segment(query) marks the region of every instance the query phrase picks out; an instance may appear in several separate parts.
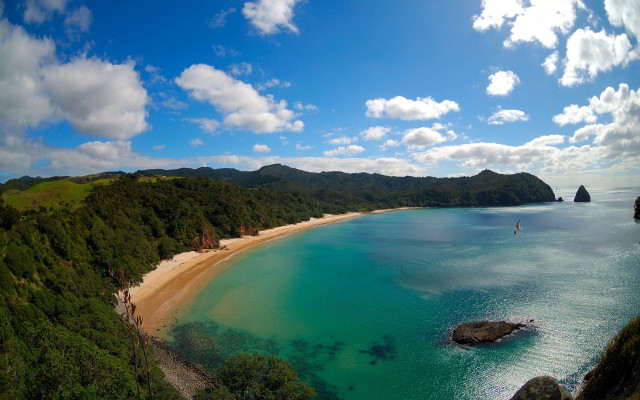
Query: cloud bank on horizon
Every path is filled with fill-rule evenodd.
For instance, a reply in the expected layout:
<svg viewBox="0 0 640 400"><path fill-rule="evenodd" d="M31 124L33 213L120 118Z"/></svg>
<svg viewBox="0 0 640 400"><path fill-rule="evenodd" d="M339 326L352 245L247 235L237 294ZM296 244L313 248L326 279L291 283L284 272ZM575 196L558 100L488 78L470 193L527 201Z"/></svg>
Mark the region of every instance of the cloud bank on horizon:
<svg viewBox="0 0 640 400"><path fill-rule="evenodd" d="M282 0L222 1L206 5L156 7L144 2L126 7L75 0L0 0L0 181L22 175L77 175L105 171L208 166L253 169L276 162L311 171L375 172L391 175L469 176L487 168L502 172L526 171L566 183L576 176L634 184L640 176L640 0L607 0L588 5L581 0L484 0L426 4L419 0L378 5L364 16L348 6L338 12L320 1ZM388 28L381 34L370 29L383 21ZM161 21L175 20L170 27Z"/></svg>

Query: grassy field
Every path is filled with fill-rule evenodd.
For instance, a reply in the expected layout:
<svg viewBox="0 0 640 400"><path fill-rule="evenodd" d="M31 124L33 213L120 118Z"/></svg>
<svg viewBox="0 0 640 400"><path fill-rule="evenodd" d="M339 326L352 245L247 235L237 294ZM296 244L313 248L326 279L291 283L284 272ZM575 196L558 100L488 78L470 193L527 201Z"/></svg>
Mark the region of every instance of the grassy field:
<svg viewBox="0 0 640 400"><path fill-rule="evenodd" d="M51 207L56 208L68 203L74 207L79 206L82 202L93 190L96 185L110 184L115 178L93 180L91 183L78 184L65 179L56 181L44 182L38 184L26 190L22 191L15 189L11 189L2 194L2 199L8 204L22 211L44 207L49 208ZM142 177L140 181L145 181L154 182L159 179L176 179L176 177Z"/></svg>

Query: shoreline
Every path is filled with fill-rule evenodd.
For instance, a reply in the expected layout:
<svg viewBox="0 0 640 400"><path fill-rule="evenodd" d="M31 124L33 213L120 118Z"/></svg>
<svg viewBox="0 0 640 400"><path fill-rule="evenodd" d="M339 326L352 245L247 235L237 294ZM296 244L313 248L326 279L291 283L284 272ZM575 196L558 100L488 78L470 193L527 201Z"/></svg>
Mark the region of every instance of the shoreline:
<svg viewBox="0 0 640 400"><path fill-rule="evenodd" d="M258 236L244 236L240 238L226 239L221 240L219 249L207 250L200 252L191 251L178 254L171 259L160 262L156 268L143 276L143 281L137 286L130 288L131 299L137 306L137 314L143 318L143 328L150 334L155 336L164 331L171 325L180 306L198 293L199 289L226 271L233 263L227 261L237 254L261 244L315 227L335 223L370 214L377 214L389 212L416 209L414 206L401 208L378 210L370 212L354 212L336 215L326 214L321 218L311 218L310 220L260 231Z"/></svg>

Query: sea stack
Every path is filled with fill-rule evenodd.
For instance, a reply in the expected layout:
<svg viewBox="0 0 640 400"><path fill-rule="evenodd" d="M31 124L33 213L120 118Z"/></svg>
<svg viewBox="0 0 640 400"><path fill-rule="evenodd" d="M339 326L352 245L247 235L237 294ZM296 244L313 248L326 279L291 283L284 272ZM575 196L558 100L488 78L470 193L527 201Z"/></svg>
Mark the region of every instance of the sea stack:
<svg viewBox="0 0 640 400"><path fill-rule="evenodd" d="M581 185L578 190L575 196L574 201L575 202L590 202L590 195L586 189L583 185Z"/></svg>

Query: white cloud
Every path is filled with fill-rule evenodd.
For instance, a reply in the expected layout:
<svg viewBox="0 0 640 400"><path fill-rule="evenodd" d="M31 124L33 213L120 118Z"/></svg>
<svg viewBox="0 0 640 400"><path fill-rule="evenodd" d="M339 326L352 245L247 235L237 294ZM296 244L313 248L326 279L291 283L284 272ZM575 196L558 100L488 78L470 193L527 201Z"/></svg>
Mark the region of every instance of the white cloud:
<svg viewBox="0 0 640 400"><path fill-rule="evenodd" d="M274 87L286 88L291 87L292 83L288 81L282 81L276 78L272 78L266 82L257 84L256 89L260 91L268 89Z"/></svg>
<svg viewBox="0 0 640 400"><path fill-rule="evenodd" d="M233 57L240 56L242 53L234 49L223 46L223 45L218 44L212 46L214 54L219 57L223 58L228 56Z"/></svg>
<svg viewBox="0 0 640 400"><path fill-rule="evenodd" d="M255 133L271 133L285 130L297 132L302 131L305 124L299 120L291 121L296 117L295 113L287 108L287 102L283 100L278 102L271 96L261 96L251 85L235 79L225 73L205 64L193 65L184 71L175 81L178 86L189 92L190 96L197 100L208 102L218 110L224 114L223 123L228 126L247 129Z"/></svg>
<svg viewBox="0 0 640 400"><path fill-rule="evenodd" d="M27 0L23 17L25 23L42 23L50 19L54 12L63 13L69 0Z"/></svg>
<svg viewBox="0 0 640 400"><path fill-rule="evenodd" d="M619 65L626 65L640 56L638 49L633 49L631 44L626 34L616 35L609 35L603 30L599 32L594 32L588 29L577 29L567 41L567 50L564 73L559 81L562 86L573 86L595 78L601 72L606 72Z"/></svg>
<svg viewBox="0 0 640 400"><path fill-rule="evenodd" d="M638 39L640 39L640 1L636 0L605 0L604 3L605 9L608 15L609 20L612 25L624 28Z"/></svg>
<svg viewBox="0 0 640 400"><path fill-rule="evenodd" d="M199 125L200 129L205 132L211 134L215 134L220 124L218 121L206 118L187 118L186 121Z"/></svg>
<svg viewBox="0 0 640 400"><path fill-rule="evenodd" d="M215 15L209 22L208 26L215 29L217 28L221 28L225 26L226 22L226 17L235 12L237 10L236 9L232 7L226 10L221 10L217 13Z"/></svg>
<svg viewBox="0 0 640 400"><path fill-rule="evenodd" d="M367 110L366 114L368 117L381 118L385 116L391 118L396 118L404 120L417 120L436 119L452 111L456 112L460 111L459 105L455 102L449 100L445 100L439 103L434 100L430 97L422 98L418 97L415 101L401 96L397 96L389 100L382 98L367 100L366 103Z"/></svg>
<svg viewBox="0 0 640 400"><path fill-rule="evenodd" d="M529 0L527 7L524 0L483 0L481 14L473 17L473 29L480 31L485 31L492 28L498 29L507 24L510 28L510 35L503 43L505 47L510 47L519 42L537 42L547 48L556 48L558 40L558 34L567 34L575 25L577 9L588 9L581 0Z"/></svg>
<svg viewBox="0 0 640 400"><path fill-rule="evenodd" d="M360 132L360 136L366 141L370 141L379 140L383 139L392 129L388 127L378 126L374 126Z"/></svg>
<svg viewBox="0 0 640 400"><path fill-rule="evenodd" d="M279 138L282 142L282 145L288 145L289 143L289 141L287 137L285 136L279 136Z"/></svg>
<svg viewBox="0 0 640 400"><path fill-rule="evenodd" d="M253 69L251 64L244 62L240 63L236 63L231 65L230 67L230 71L232 75L237 76L245 75L249 75L251 74Z"/></svg>
<svg viewBox="0 0 640 400"><path fill-rule="evenodd" d="M550 55L546 57L544 63L543 61L542 66L547 74L551 75L555 73L557 69L557 63L559 55L558 51L553 51Z"/></svg>
<svg viewBox="0 0 640 400"><path fill-rule="evenodd" d="M329 140L329 143L333 145L347 145L357 141L358 139L359 138L355 137L340 136L340 137Z"/></svg>
<svg viewBox="0 0 640 400"><path fill-rule="evenodd" d="M116 139L128 139L148 129L149 125L146 121L147 114L145 107L148 102L147 92L142 86L138 75L134 68L133 62L122 64L114 64L96 59L81 59L73 59L70 63L49 66L42 70L43 77L42 88L48 96L57 114L71 122L75 129L87 134Z"/></svg>
<svg viewBox="0 0 640 400"><path fill-rule="evenodd" d="M149 83L149 84L154 85L163 84L167 81L165 77L160 73L161 68L151 65L146 65L144 69L149 75L150 76Z"/></svg>
<svg viewBox="0 0 640 400"><path fill-rule="evenodd" d="M586 122L591 123L595 122L597 118L592 108L587 106L580 107L580 106L573 104L572 105L565 107L562 114L557 114L552 118L553 122L560 126L564 126L568 124L576 124L582 122Z"/></svg>
<svg viewBox="0 0 640 400"><path fill-rule="evenodd" d="M438 132L432 129L424 127L413 129L405 131L401 142L406 145L409 150L424 150L424 148L447 141L447 138Z"/></svg>
<svg viewBox="0 0 640 400"><path fill-rule="evenodd" d="M272 150L269 147L269 146L262 144L254 144L252 151L255 153L268 153Z"/></svg>
<svg viewBox="0 0 640 400"><path fill-rule="evenodd" d="M16 138L6 138L4 145L0 145L0 171L9 171L17 175L27 174L44 176L61 175L80 175L119 169L179 168L184 167L198 167L205 164L217 167L225 167L232 166L237 168L254 170L266 165L279 163L312 172L333 171L378 173L392 176L425 175L423 167L400 158L375 158L295 157L263 156L258 157L240 156L231 154L194 157L179 159L151 157L132 151L131 141L101 142L94 142L70 149L49 147L39 142ZM37 161L49 161L46 165L31 166Z"/></svg>
<svg viewBox="0 0 640 400"><path fill-rule="evenodd" d="M346 155L350 156L354 155L359 154L365 151L363 147L356 145L350 145L348 146L341 146L329 151L324 151L324 155L328 157L332 157L342 155Z"/></svg>
<svg viewBox="0 0 640 400"><path fill-rule="evenodd" d="M381 145L379 147L381 150L385 150L391 147L396 147L401 145L402 144L398 141L392 139L388 139Z"/></svg>
<svg viewBox="0 0 640 400"><path fill-rule="evenodd" d="M80 6L74 10L65 17L64 23L66 32L69 37L73 37L80 33L84 33L88 32L93 20L93 16L91 10L84 6Z"/></svg>
<svg viewBox="0 0 640 400"><path fill-rule="evenodd" d="M190 146L195 147L203 146L204 144L204 143L201 139L197 138L194 138L189 142Z"/></svg>
<svg viewBox="0 0 640 400"><path fill-rule="evenodd" d="M161 106L170 110L174 113L178 113L181 110L188 108L187 104L164 92L158 92L158 96L163 100L160 103Z"/></svg>
<svg viewBox="0 0 640 400"><path fill-rule="evenodd" d="M299 33L298 27L294 25L292 21L294 14L294 6L302 0L259 0L256 2L248 2L244 3L243 14L258 31L262 35L268 35L278 33L282 29L286 29L294 33Z"/></svg>
<svg viewBox="0 0 640 400"><path fill-rule="evenodd" d="M317 111L318 109L318 107L312 104L306 104L306 105L301 102L295 102L294 104L294 108L298 111Z"/></svg>
<svg viewBox="0 0 640 400"><path fill-rule="evenodd" d="M520 82L519 76L512 71L503 71L501 70L489 76L488 79L490 83L486 89L486 93L491 96L505 96L509 94Z"/></svg>
<svg viewBox="0 0 640 400"><path fill-rule="evenodd" d="M524 112L520 110L504 109L494 112L487 120L488 124L493 125L502 125L506 122L528 121L530 117Z"/></svg>
<svg viewBox="0 0 640 400"><path fill-rule="evenodd" d="M629 161L630 157L637 160L640 156L640 90L630 90L627 84L620 84L618 91L610 87L604 90L599 97L594 96L589 101L589 107L597 114L611 114L611 123L592 123L576 130L570 139L570 143L578 143L593 137L593 145L607 149L607 157L611 159Z"/></svg>
<svg viewBox="0 0 640 400"><path fill-rule="evenodd" d="M451 123L443 124L439 122L435 122L434 124L433 122L431 129L439 131L441 130L445 130L451 127L452 125Z"/></svg>
<svg viewBox="0 0 640 400"><path fill-rule="evenodd" d="M296 150L303 151L307 151L313 148L313 146L309 145L303 145L299 143L297 144L296 145Z"/></svg>
<svg viewBox="0 0 640 400"><path fill-rule="evenodd" d="M152 146L153 150L162 150L166 148L166 145L162 144L163 145L154 145Z"/></svg>

